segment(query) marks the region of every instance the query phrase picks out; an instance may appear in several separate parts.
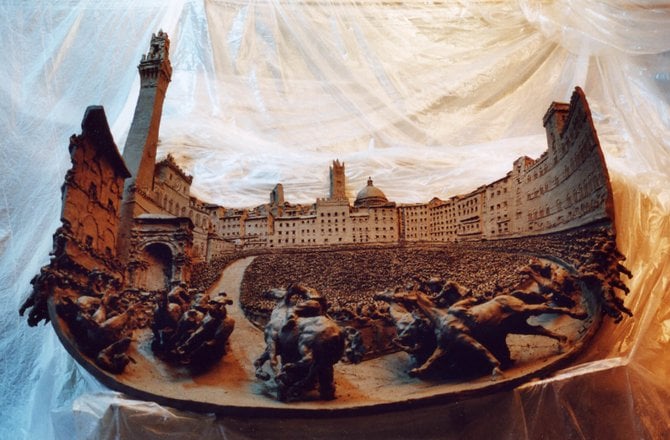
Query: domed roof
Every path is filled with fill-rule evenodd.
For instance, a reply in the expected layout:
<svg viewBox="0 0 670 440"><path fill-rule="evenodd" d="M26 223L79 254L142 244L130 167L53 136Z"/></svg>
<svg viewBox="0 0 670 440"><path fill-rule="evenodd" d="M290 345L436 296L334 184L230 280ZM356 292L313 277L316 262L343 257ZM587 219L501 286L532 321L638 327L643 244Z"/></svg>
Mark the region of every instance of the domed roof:
<svg viewBox="0 0 670 440"><path fill-rule="evenodd" d="M374 186L371 178L369 178L367 182L367 186L362 189L358 194L354 203L354 207L359 207L363 206L365 207L382 205L388 203L388 201L384 193L379 189Z"/></svg>

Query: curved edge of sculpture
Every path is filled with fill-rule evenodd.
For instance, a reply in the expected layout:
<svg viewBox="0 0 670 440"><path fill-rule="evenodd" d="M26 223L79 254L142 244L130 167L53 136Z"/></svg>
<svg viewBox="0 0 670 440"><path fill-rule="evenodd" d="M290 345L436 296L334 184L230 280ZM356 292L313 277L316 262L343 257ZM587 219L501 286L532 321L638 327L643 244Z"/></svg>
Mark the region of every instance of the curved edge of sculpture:
<svg viewBox="0 0 670 440"><path fill-rule="evenodd" d="M533 378L539 378L567 365L583 351L597 331L601 319L598 296L589 291L584 298L590 321L584 328L578 339L572 340L568 351L555 355L541 365L521 374L515 373L513 368L511 374L493 381L487 377L455 387L446 382L433 382L430 387L430 392L411 397L417 390L412 388L407 396L402 388L396 388L399 398L393 401L377 402L364 401L344 402L333 401L284 403L265 398L259 389L253 390L257 398L253 405L236 405L237 396L233 394L227 399L220 399L213 401L198 400L197 395L193 395L194 399L165 396L165 393L156 392L161 386L140 386L131 379L127 380L126 373L112 374L103 370L90 358L83 354L77 347L67 325L58 315L53 299L49 299L49 309L56 332L69 353L90 373L108 387L136 398L149 400L183 410L203 412L212 412L224 415L239 415L259 417L323 417L381 412L414 408L473 397L513 388ZM248 389L254 388L253 368L247 368L248 376L245 380ZM138 361L144 362L137 350L129 354ZM155 371L149 372L148 376L160 375L160 368ZM183 396L188 395L183 389L177 392ZM192 389L190 382L185 390ZM340 378L347 376L339 373ZM171 387L179 387L176 383Z"/></svg>
<svg viewBox="0 0 670 440"><path fill-rule="evenodd" d="M82 121L82 134L71 136L69 148L72 164L62 187L62 226L55 232L51 262L31 281L34 290L19 312L29 311L28 324L52 321L59 338L71 355L106 386L131 395L188 410L251 415L324 415L406 408L507 389L556 370L578 355L593 337L605 313L616 322L631 314L618 292L629 293L620 275L632 276L615 245L613 199L607 169L583 90L576 88L569 103L552 103L543 119L549 147L538 159L518 158L506 176L469 193L418 205L395 205L369 182L352 207L344 193L344 165L334 161L331 171L331 195L310 206L285 204L280 184L273 191L270 204L250 210L229 210L189 196L191 179L170 158L155 164L162 104L170 78L169 39L162 31L152 37L150 50L138 67L142 84L136 112L122 157L115 145L102 106L89 106ZM512 364L506 334L527 332L557 341L562 351L564 336L527 319L556 312L580 321L585 316L541 295L544 284L535 276L536 291L504 291L459 298L445 305L438 303L435 293L415 285L378 298L413 310L430 328L435 344L417 356L416 341L395 341L404 352L374 364L371 376L356 364L332 370L344 350L344 333L327 313L324 299L302 286L299 293L284 296L303 298L272 328L266 326L266 353L259 357L247 345L264 337L231 305L239 306L239 298L230 299L214 282L224 268L242 255L252 255L262 250L288 254L301 247L284 237L296 235L295 219L315 221L332 215L334 221L357 218L360 227L304 235L308 247L323 251L333 237L351 250L425 240L437 243L521 240L584 228L597 221L608 221L607 238L588 250L589 256L578 268L556 256L550 257L575 275L589 319L561 355L546 350L531 363L512 366L501 377L503 364ZM484 374L462 382L422 377L451 351L471 356L473 351L484 357L494 381ZM220 232L224 225L238 225L242 231L248 228L265 232L237 236L238 246ZM407 394L374 392L359 376L395 387L406 387ZM408 227L419 211L430 233L413 236ZM379 220L389 232L374 239L367 232ZM349 386L335 401L334 379ZM262 388L274 381L274 394ZM309 394L319 387L319 402ZM261 369L268 360L271 372Z"/></svg>

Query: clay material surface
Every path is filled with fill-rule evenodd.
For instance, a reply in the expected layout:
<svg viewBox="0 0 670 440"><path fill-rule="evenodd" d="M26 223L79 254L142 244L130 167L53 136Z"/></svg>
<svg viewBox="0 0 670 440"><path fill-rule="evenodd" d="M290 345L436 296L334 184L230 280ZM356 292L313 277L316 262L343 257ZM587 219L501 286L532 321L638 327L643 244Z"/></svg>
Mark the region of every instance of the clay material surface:
<svg viewBox="0 0 670 440"><path fill-rule="evenodd" d="M583 321L562 317L551 319L544 317L544 325L568 337L571 347L562 353L557 353L557 342L544 337L515 335L508 338L510 350L517 363L504 372L504 376L494 381L488 376L468 381L426 381L409 377L406 372L410 361L408 355L402 352L378 358L355 365L339 363L335 365L335 380L337 384L337 399L330 401L282 403L263 393L263 388L254 375L253 361L264 351L263 332L245 318L238 301L239 289L245 269L255 257L248 257L230 264L212 291L226 291L236 305L229 307L229 314L236 322L234 337L230 341L229 352L213 369L204 374L193 376L186 371L170 368L155 358L150 348L151 332L147 329L135 331L133 336L136 341L129 354L133 360L122 374L112 375L100 369L73 348L71 339L67 337L67 329L58 324L63 341L86 368L113 388L141 398L145 398L182 409L262 416L312 414L331 415L361 411L378 411L390 408L407 407L451 400L511 387L564 364L580 350L597 328L598 320L597 315ZM592 314L595 310L591 298L585 297L585 306Z"/></svg>
<svg viewBox="0 0 670 440"><path fill-rule="evenodd" d="M171 77L168 36L161 31L154 35L138 67L142 86L122 157L118 152L101 106L87 108L80 135L72 135L69 147L72 164L63 184L62 226L55 232L51 262L32 280L33 292L21 308L30 325L51 320L68 351L108 386L132 395L191 410L258 413L337 412L415 405L511 387L556 369L584 348L605 313L618 322L631 313L621 295L629 292L621 275L632 276L617 248L609 176L584 92L577 86L569 103L551 103L542 120L547 134L547 149L539 158L519 157L505 176L464 194L412 204L396 204L369 178L352 203L347 195L344 163L334 160L330 169L330 193L312 204L287 203L281 183L272 190L269 203L241 210L208 203L189 194L192 179L171 157L155 162L163 102ZM264 292L301 284L315 292L271 329L278 303L262 299ZM344 354L363 363L332 365ZM269 358L272 374L261 371ZM271 338L263 335L262 327L277 334ZM274 391L266 376L280 386Z"/></svg>

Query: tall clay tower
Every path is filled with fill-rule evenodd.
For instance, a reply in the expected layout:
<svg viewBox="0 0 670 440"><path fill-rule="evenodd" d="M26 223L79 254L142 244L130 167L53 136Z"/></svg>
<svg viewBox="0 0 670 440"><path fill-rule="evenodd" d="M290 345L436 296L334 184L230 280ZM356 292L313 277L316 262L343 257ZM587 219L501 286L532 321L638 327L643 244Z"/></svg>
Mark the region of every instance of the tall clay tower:
<svg viewBox="0 0 670 440"><path fill-rule="evenodd" d="M347 200L345 188L345 178L344 163L340 163L339 160L334 160L330 169L330 192L329 199L332 200L339 200L337 201Z"/></svg>
<svg viewBox="0 0 670 440"><path fill-rule="evenodd" d="M138 67L141 83L140 91L133 119L123 152L123 158L132 177L126 180L121 211L121 225L118 244L119 255L123 261L127 259L129 251L130 232L133 222L133 218L150 210L149 205L144 196L152 187L159 130L164 100L168 85L171 79L172 69L169 57L169 51L170 41L167 34L162 31L152 35L149 52L143 56Z"/></svg>

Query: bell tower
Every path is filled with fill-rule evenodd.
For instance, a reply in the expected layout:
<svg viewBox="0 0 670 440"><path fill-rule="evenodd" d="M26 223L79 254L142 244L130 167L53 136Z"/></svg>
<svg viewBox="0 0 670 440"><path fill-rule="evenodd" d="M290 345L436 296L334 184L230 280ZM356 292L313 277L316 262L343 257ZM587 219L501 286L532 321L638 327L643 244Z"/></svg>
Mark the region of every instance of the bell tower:
<svg viewBox="0 0 670 440"><path fill-rule="evenodd" d="M156 34L152 34L149 51L142 56L138 69L141 83L140 90L133 118L123 152L123 158L127 167L132 177L125 181L123 199L121 210L121 224L118 243L118 254L124 262L127 258L129 253L130 233L134 218L139 215L148 211L141 195L152 189L160 123L165 95L171 78L172 69L169 57L170 41L167 34L161 30Z"/></svg>
<svg viewBox="0 0 670 440"><path fill-rule="evenodd" d="M167 34L162 31L152 35L149 52L143 56L138 67L141 83L141 87L132 122L123 152L123 157L125 162L132 174L132 178L126 182L126 188L132 185L141 190L149 189L152 185L159 130L163 104L167 88L171 78L172 69L169 57L169 51L170 41Z"/></svg>
<svg viewBox="0 0 670 440"><path fill-rule="evenodd" d="M334 160L330 169L330 190L329 199L342 201L347 199L345 188L345 180L344 163L340 163L339 160Z"/></svg>

